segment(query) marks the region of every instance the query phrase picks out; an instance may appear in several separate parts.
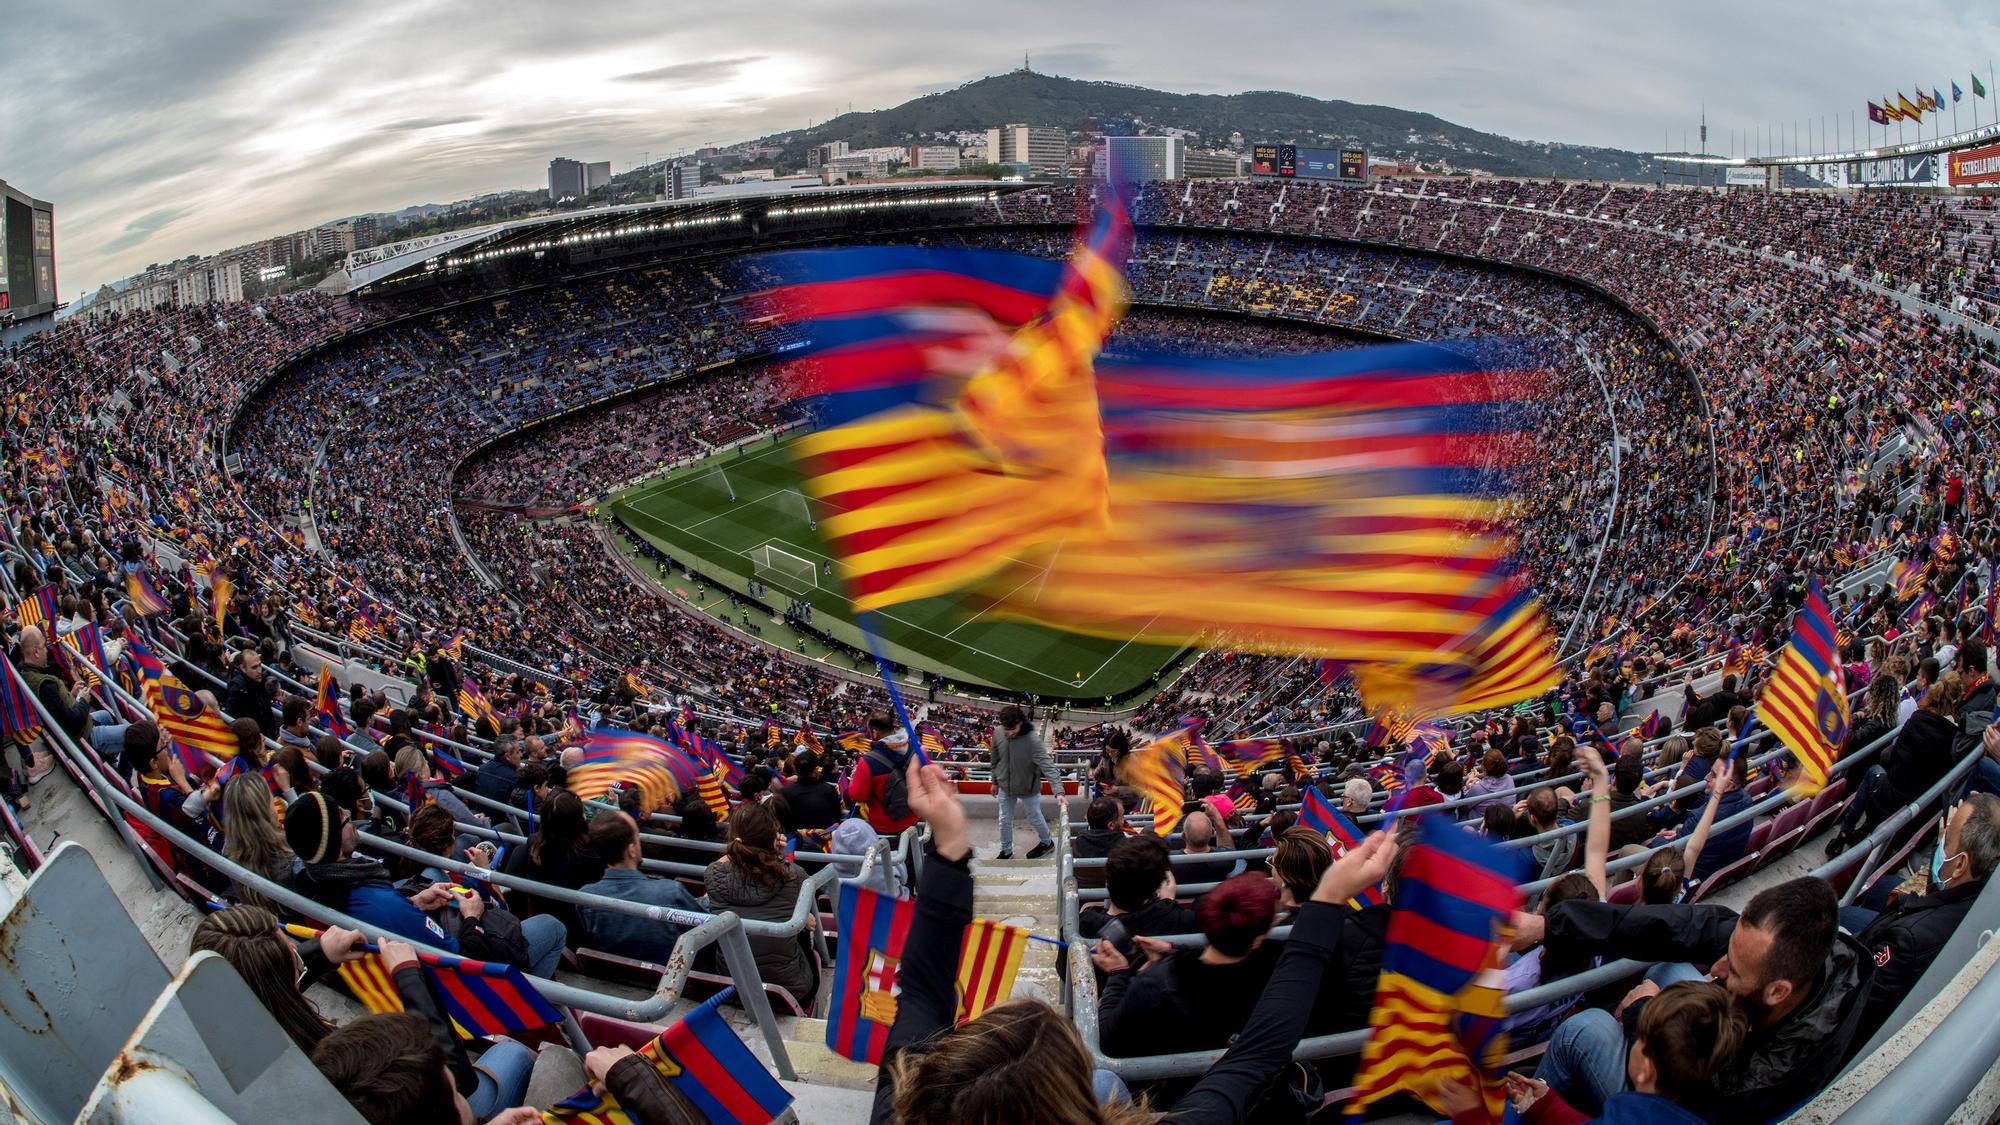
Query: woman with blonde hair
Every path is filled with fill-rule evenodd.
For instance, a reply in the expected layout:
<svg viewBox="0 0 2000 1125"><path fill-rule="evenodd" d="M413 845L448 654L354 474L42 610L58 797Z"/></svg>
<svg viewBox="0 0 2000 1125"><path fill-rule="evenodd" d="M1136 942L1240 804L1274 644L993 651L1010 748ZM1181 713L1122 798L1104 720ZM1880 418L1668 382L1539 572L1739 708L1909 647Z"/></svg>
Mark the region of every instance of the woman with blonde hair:
<svg viewBox="0 0 2000 1125"><path fill-rule="evenodd" d="M289 887L299 862L289 846L277 819L268 783L258 773L240 773L225 784L222 798L223 850L225 857L274 883ZM232 888L241 901L268 907L272 905L257 889L238 882Z"/></svg>
<svg viewBox="0 0 2000 1125"><path fill-rule="evenodd" d="M932 828L928 860L922 868L915 915L899 966L896 1016L877 1081L872 1125L1000 1125L1021 1121L1062 1125L1136 1125L1161 1119L1143 1103L1100 1099L1091 1056L1071 1022L1042 1000L1009 1000L956 1027L958 951L972 914L971 846L965 813L941 766L912 762L907 769L909 806ZM1249 1021L1226 1052L1172 1108L1172 1115L1203 1121L1243 1121L1252 1101L1280 1071L1303 1034L1330 958L1338 956L1349 913L1341 904L1384 878L1397 851L1388 835L1377 833L1329 866L1293 924L1289 940Z"/></svg>

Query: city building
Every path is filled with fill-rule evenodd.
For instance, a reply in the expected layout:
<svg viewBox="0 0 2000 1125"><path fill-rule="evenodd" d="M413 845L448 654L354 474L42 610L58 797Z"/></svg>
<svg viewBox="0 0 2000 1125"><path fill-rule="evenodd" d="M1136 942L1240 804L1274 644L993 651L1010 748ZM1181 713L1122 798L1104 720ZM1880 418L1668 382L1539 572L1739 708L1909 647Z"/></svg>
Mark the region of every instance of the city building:
<svg viewBox="0 0 2000 1125"><path fill-rule="evenodd" d="M955 145L944 144L940 145L912 145L907 149L906 163L911 170L949 170L958 168L960 164L960 149Z"/></svg>
<svg viewBox="0 0 2000 1125"><path fill-rule="evenodd" d="M1240 153L1224 151L1206 151L1188 150L1183 153L1183 175L1188 178L1209 177L1236 177L1244 174L1244 160Z"/></svg>
<svg viewBox="0 0 2000 1125"><path fill-rule="evenodd" d="M824 161L820 167L820 179L822 184L842 184L864 180L884 178L890 174L890 166L888 161L878 156L856 155L846 155Z"/></svg>
<svg viewBox="0 0 2000 1125"><path fill-rule="evenodd" d="M1105 137L1103 143L1110 168L1123 179L1139 182L1181 179L1185 177L1183 138L1176 136L1139 136L1135 137Z"/></svg>
<svg viewBox="0 0 2000 1125"><path fill-rule="evenodd" d="M585 166L580 162L566 158L556 158L548 164L548 188L551 201L569 198L582 199L587 192L585 184Z"/></svg>
<svg viewBox="0 0 2000 1125"><path fill-rule="evenodd" d="M244 273L241 261L218 255L209 259L190 258L150 269L113 287L110 295L92 302L84 312L93 319L166 307L185 307L217 302L222 303L241 302L244 298L242 287ZM282 276L284 267L269 267Z"/></svg>
<svg viewBox="0 0 2000 1125"><path fill-rule="evenodd" d="M611 178L611 165L609 161L602 161L584 164L584 189L586 193L608 184Z"/></svg>
<svg viewBox="0 0 2000 1125"><path fill-rule="evenodd" d="M667 197L671 199L686 199L695 194L702 182L702 167L699 161L689 160L672 163L667 171L666 184Z"/></svg>
<svg viewBox="0 0 2000 1125"><path fill-rule="evenodd" d="M986 160L993 163L1025 166L1032 175L1060 176L1067 170L1069 152L1067 131L1058 127L1010 124L987 130Z"/></svg>
<svg viewBox="0 0 2000 1125"><path fill-rule="evenodd" d="M824 143L816 146L807 152L807 168L814 169L822 167L826 162L848 156L849 144L844 140Z"/></svg>

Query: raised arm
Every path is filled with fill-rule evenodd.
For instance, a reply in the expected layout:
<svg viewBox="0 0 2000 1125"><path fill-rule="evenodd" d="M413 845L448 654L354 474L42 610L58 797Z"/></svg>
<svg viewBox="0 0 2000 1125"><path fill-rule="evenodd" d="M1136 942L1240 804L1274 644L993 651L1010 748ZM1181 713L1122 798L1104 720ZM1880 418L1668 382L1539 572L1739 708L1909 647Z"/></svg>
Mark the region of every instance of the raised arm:
<svg viewBox="0 0 2000 1125"><path fill-rule="evenodd" d="M1733 787L1733 771L1719 762L1711 771L1708 781L1710 793L1702 813L1687 843L1684 856L1684 869L1691 878L1698 859L1705 845L1722 799Z"/></svg>
<svg viewBox="0 0 2000 1125"><path fill-rule="evenodd" d="M1589 810L1586 838L1585 875L1596 889L1599 898L1604 900L1608 895L1606 869L1610 837L1611 798L1608 772L1596 748L1579 746L1575 756L1590 778Z"/></svg>

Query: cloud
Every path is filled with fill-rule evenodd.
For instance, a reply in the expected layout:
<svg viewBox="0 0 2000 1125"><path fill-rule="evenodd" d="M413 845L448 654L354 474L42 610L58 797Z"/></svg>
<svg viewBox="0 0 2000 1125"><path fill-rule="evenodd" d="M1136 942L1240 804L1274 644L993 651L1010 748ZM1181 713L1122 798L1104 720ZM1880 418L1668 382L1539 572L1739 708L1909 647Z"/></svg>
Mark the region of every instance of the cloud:
<svg viewBox="0 0 2000 1125"><path fill-rule="evenodd" d="M620 0L354 0L338 6L219 0L176 6L151 0L12 0L6 15L8 42L29 45L0 67L0 105L33 109L0 115L0 177L56 207L60 273L71 295L160 261L227 248L350 215L542 184L551 157L608 160L621 172L643 157L799 128L848 109L878 108L1020 66L1023 48L1039 71L1208 94L1268 88L1426 112L1461 125L1513 137L1648 150L1697 127L1704 100L1715 147L1781 123L1850 120L1865 99L1921 76L1944 88L1967 44L2000 39L2000 6L1968 0L1906 0L1893 21L1862 0L1696 0L1641 6L1570 0L1504 6L1487 0L1346 0L1325 12L1284 0L1153 0L1140 20L1119 9L1060 0L1004 0L975 8L904 0L768 0L758 5L682 5L665 21L656 6ZM1214 47L1190 67L1190 45Z"/></svg>
<svg viewBox="0 0 2000 1125"><path fill-rule="evenodd" d="M683 62L643 71L620 74L613 80L628 83L649 83L685 85L724 80L735 76L748 65L762 61L767 56L754 55Z"/></svg>
<svg viewBox="0 0 2000 1125"><path fill-rule="evenodd" d="M483 120L483 115L475 114L422 117L409 118L386 123L378 127L378 131L388 132L407 131L418 131L453 125L473 123Z"/></svg>

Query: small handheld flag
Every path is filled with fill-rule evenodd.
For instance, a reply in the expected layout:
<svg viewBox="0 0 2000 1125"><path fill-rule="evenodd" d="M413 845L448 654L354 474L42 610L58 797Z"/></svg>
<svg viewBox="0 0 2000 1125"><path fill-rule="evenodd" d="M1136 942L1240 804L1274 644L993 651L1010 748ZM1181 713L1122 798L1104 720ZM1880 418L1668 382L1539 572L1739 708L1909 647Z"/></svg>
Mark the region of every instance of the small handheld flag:
<svg viewBox="0 0 2000 1125"><path fill-rule="evenodd" d="M1796 617L1792 635L1756 704L1759 718L1799 760L1802 767L1790 788L1807 796L1823 789L1835 757L1848 736L1850 717L1848 701L1831 612L1817 577L1808 583L1805 600Z"/></svg>
<svg viewBox="0 0 2000 1125"><path fill-rule="evenodd" d="M977 1018L990 1008L1012 996L1014 982L1029 935L1028 931L977 917L966 927L960 950L957 983L959 998L958 1023L962 1024Z"/></svg>
<svg viewBox="0 0 2000 1125"><path fill-rule="evenodd" d="M836 959L833 987L826 1025L827 1046L844 1057L860 1062L880 1063L896 1013L895 973L915 915L914 901L896 898L849 883L842 883L837 909L837 922L841 938Z"/></svg>
<svg viewBox="0 0 2000 1125"><path fill-rule="evenodd" d="M1365 835L1357 825L1336 808L1315 787L1302 790L1302 803L1298 821L1300 825L1324 836L1336 860L1363 841ZM1358 909L1383 903L1385 899L1381 886L1377 883L1349 902Z"/></svg>

